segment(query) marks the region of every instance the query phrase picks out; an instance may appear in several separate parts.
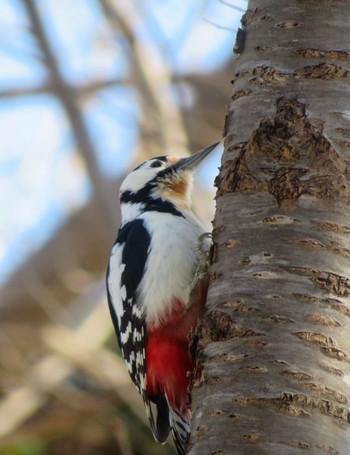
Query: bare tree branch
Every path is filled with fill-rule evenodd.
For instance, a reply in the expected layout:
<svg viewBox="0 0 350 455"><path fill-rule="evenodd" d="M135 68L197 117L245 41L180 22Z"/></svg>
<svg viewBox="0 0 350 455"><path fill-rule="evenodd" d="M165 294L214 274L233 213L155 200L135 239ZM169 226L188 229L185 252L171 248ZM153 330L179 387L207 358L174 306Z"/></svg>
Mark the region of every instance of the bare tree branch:
<svg viewBox="0 0 350 455"><path fill-rule="evenodd" d="M61 324L53 324L42 330L42 336L46 346L55 351L55 354L49 354L28 370L24 384L10 392L0 402L0 438L8 434L37 411L45 402L49 393L55 392L56 388L71 375L76 367L81 367L101 383L107 385L116 391L121 400L129 404L141 419L145 419L143 406L136 391L132 386L122 360L107 350L101 347L105 342L112 329L104 303L99 302L88 315L84 312L79 318L76 314L76 327L69 328ZM98 286L101 291L104 284L100 283ZM74 304L79 306L79 300Z"/></svg>
<svg viewBox="0 0 350 455"><path fill-rule="evenodd" d="M78 86L73 86L66 82L66 86L69 86L71 91L74 92L76 98L83 98L99 90L127 84L128 81L119 79L94 80ZM22 96L43 94L48 93L56 94L57 87L52 84L48 81L42 85L35 87L28 87L5 90L0 90L0 98L4 99L9 98L13 98Z"/></svg>
<svg viewBox="0 0 350 455"><path fill-rule="evenodd" d="M212 21L208 19L204 19L204 21L211 25L212 25L217 28L220 29L232 32L237 32L237 29L234 29L215 23Z"/></svg>
<svg viewBox="0 0 350 455"><path fill-rule="evenodd" d="M219 2L225 5L230 7L231 8L243 13L246 11L246 10L230 3L224 0L219 0Z"/></svg>
<svg viewBox="0 0 350 455"><path fill-rule="evenodd" d="M154 120L158 138L158 142L163 154L169 153L183 156L188 153L188 139L181 113L176 101L173 90L171 73L164 60L156 43L149 33L146 40L139 40L135 30L144 30L143 18L133 1L120 3L107 0L99 0L110 24L122 32L128 43L130 50L130 54L134 68L133 73L144 102L145 117L155 116Z"/></svg>
<svg viewBox="0 0 350 455"><path fill-rule="evenodd" d="M94 190L99 201L100 210L103 210L103 216L110 225L114 227L115 211L115 207L110 204L106 194L104 182L105 179L100 170L96 158L96 151L93 146L82 115L79 108L75 92L71 88L65 81L61 74L60 70L44 29L35 0L22 0L28 14L33 32L37 39L43 55L44 61L49 71L51 83L54 89L54 93L61 102L67 116L71 124L76 143L84 159Z"/></svg>

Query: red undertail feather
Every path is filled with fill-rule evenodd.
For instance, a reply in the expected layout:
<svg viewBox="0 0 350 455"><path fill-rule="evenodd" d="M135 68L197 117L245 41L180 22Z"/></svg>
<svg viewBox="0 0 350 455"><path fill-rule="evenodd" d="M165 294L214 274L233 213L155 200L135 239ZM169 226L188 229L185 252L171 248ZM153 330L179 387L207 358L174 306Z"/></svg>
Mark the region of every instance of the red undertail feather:
<svg viewBox="0 0 350 455"><path fill-rule="evenodd" d="M208 276L203 279L198 281L190 297L190 304L187 309L184 303L177 300L173 302L171 312L165 315L162 321L157 325L148 327L148 339L146 351L147 365L146 379L147 389L150 396L156 396L159 394L165 394L169 405L172 409L176 410L178 414L185 417L190 415L188 395L188 388L190 379L189 373L193 370L194 366L189 354L189 344L188 337L191 330L197 323L203 312L208 286Z"/></svg>
<svg viewBox="0 0 350 455"><path fill-rule="evenodd" d="M148 330L148 339L146 352L147 364L147 390L150 396L156 396L160 394L165 394L169 405L181 415L187 414L188 406L187 392L189 381L188 372L192 371L193 365L188 352L188 333L192 327L181 327L185 310L185 305L177 301L174 304L171 314L167 315L166 322L158 325Z"/></svg>
<svg viewBox="0 0 350 455"><path fill-rule="evenodd" d="M164 409L158 405L157 426L156 438L160 441L165 441L168 434L169 424L171 429L178 455L185 455L186 447L189 441L190 433L191 410L189 399L189 388L190 374L193 370L194 366L189 353L189 332L195 327L203 312L209 282L207 277L198 281L191 293L188 306L177 300L173 302L171 311L163 316L159 324L150 324L147 329L146 364L146 386L148 395L153 403L163 403L165 398L170 413L165 419L165 424L166 431L162 431L162 417Z"/></svg>

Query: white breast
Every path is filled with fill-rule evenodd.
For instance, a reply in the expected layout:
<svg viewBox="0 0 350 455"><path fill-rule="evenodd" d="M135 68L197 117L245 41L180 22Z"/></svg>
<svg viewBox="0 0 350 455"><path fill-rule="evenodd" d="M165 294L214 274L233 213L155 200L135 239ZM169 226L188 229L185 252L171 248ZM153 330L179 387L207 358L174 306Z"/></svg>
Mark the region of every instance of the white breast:
<svg viewBox="0 0 350 455"><path fill-rule="evenodd" d="M145 220L145 224L151 235L151 243L144 276L139 289L140 293L140 302L147 316L147 323L158 323L166 311L170 309L173 301L177 299L186 304L188 303L193 276L197 265L197 257L196 246L199 235L204 232L204 228L191 212L187 212L186 219L166 213L146 212L140 217Z"/></svg>

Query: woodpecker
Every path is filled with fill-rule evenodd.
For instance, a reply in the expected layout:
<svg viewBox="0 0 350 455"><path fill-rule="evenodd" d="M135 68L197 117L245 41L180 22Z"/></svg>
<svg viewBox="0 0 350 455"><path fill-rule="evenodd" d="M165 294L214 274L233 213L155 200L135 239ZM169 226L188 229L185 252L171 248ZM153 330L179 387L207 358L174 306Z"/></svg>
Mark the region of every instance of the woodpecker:
<svg viewBox="0 0 350 455"><path fill-rule="evenodd" d="M198 166L216 147L216 143L189 157L178 159L166 156L155 157L136 167L124 180L119 191L122 220L109 260L106 281L109 307L119 346L131 378L142 397L153 434L157 442L165 443L171 431L179 455L183 455L189 439L191 412L188 393L189 376L194 366L188 351L188 335L199 319L203 310L208 284L207 277L197 279L196 273L200 263L196 246L205 229L191 210L193 175Z"/></svg>

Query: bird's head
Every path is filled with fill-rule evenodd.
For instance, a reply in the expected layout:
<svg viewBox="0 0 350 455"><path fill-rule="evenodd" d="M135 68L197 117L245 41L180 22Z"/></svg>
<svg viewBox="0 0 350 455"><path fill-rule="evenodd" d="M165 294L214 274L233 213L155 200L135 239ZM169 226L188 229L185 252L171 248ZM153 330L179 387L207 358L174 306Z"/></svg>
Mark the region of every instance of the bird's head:
<svg viewBox="0 0 350 455"><path fill-rule="evenodd" d="M190 209L191 205L191 195L193 175L201 162L217 147L218 142L204 149L189 157L179 159L167 156L155 157L144 162L133 170L125 179L120 188L120 200L122 208L123 219L132 217L134 210L140 211L153 210L167 211L166 206L181 209Z"/></svg>

